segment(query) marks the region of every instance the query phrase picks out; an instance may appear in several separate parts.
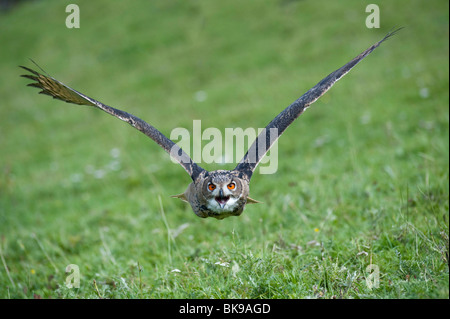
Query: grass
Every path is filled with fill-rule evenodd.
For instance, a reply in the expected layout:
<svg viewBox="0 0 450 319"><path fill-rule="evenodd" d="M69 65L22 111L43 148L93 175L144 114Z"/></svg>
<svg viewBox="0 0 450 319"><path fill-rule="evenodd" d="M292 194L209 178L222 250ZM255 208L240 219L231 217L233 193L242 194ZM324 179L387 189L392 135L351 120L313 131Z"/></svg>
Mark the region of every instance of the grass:
<svg viewBox="0 0 450 319"><path fill-rule="evenodd" d="M55 0L26 2L0 16L1 67L0 146L0 298L449 298L448 238L449 210L448 13L447 1L380 1L381 29L365 28L365 4L352 1L274 1L254 2L168 1L136 2L78 1L81 13L80 29L65 28L65 4ZM29 57L58 79L94 98L132 113L150 122L168 136L174 127L192 128L193 119L202 119L202 128L261 127L318 81L383 37L394 25L407 27L369 56L297 120L279 140L278 172L273 175L254 174L250 196L265 203L247 207L242 217L219 220L197 218L187 205L168 196L184 191L190 179L155 143L125 124L95 109L65 104L37 94L35 89L27 88L18 65L32 66ZM66 267L71 264L80 266L80 288L66 288ZM367 266L376 265L379 270L379 286L371 289L366 282L372 272ZM200 103L195 97L198 91L206 92L206 100ZM207 169L234 167L206 164Z"/></svg>

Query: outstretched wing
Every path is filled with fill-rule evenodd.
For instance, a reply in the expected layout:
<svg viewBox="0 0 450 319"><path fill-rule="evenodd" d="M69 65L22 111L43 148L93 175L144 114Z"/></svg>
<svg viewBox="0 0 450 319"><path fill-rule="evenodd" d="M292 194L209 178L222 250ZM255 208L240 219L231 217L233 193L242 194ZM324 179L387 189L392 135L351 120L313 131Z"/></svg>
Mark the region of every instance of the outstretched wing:
<svg viewBox="0 0 450 319"><path fill-rule="evenodd" d="M133 115L118 109L106 105L83 94L67 86L61 82L48 75L44 75L24 66L19 66L32 74L21 75L34 81L27 85L41 89L39 93L49 95L56 99L75 104L82 105L88 105L96 107L126 122L152 139L174 158L180 163L194 181L204 169L195 163L179 146L169 139L153 126ZM41 69L44 73L46 72Z"/></svg>
<svg viewBox="0 0 450 319"><path fill-rule="evenodd" d="M339 69L331 73L303 95L274 118L258 136L246 154L236 167L235 169L245 175L250 179L255 169L263 157L269 150L273 144L293 121L299 117L307 108L324 94L341 78L346 74L357 64L368 55L384 41L392 36L402 28L397 29L397 30L390 32L381 40L373 45Z"/></svg>

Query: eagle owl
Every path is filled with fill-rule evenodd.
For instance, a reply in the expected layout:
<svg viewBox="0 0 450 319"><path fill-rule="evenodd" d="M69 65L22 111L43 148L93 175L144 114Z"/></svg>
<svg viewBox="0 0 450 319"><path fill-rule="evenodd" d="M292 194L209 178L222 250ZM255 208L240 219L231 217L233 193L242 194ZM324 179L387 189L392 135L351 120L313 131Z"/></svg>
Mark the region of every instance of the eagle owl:
<svg viewBox="0 0 450 319"><path fill-rule="evenodd" d="M21 75L34 81L27 85L41 89L40 93L49 95L57 99L74 104L94 106L126 122L152 139L174 158L186 171L190 175L192 182L182 194L173 196L189 203L196 215L203 218L210 217L221 219L231 216L239 216L243 211L246 204L259 202L249 197L249 185L253 172L263 157L269 150L272 145L293 121L326 92L342 77L383 42L401 29L398 29L389 33L382 39L357 56L345 65L328 75L275 117L258 136L234 170L225 170L207 171L194 162L182 149L153 126L133 115L118 109L108 106L69 87L49 75L45 75L26 67L20 66L32 74ZM266 133L275 129L276 138L269 137Z"/></svg>

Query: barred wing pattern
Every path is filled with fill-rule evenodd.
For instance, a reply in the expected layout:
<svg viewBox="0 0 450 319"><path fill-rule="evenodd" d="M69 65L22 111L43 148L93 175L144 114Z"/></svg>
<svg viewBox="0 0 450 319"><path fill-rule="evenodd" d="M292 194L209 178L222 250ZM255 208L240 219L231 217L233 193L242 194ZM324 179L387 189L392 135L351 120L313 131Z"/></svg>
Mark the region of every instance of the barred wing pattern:
<svg viewBox="0 0 450 319"><path fill-rule="evenodd" d="M335 83L345 75L357 64L367 56L383 42L388 39L403 28L400 28L388 33L384 38L373 45L339 69L331 73L284 110L274 118L258 136L246 154L236 167L235 170L247 176L249 181L254 171L261 160L273 144L287 128L291 124L313 103L329 90ZM274 137L271 132L275 131L277 135Z"/></svg>
<svg viewBox="0 0 450 319"><path fill-rule="evenodd" d="M48 75L44 75L24 66L20 67L31 73L21 76L35 81L27 85L41 89L40 94L45 94L66 102L81 105L87 105L96 107L117 118L126 122L152 139L174 158L175 158L191 177L194 182L204 169L194 162L179 146L169 139L154 127L141 119L129 113L106 105L79 92L67 86L61 82ZM41 69L44 73L46 72Z"/></svg>

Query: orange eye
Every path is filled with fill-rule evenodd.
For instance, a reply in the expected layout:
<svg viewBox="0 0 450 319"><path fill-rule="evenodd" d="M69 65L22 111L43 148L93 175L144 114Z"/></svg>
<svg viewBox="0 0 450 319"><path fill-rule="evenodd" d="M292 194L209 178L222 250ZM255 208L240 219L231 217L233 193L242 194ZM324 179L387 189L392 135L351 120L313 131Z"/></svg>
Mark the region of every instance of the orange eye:
<svg viewBox="0 0 450 319"><path fill-rule="evenodd" d="M210 183L208 186L208 189L211 191L215 190L216 186L215 185Z"/></svg>
<svg viewBox="0 0 450 319"><path fill-rule="evenodd" d="M228 183L227 188L231 190L235 189L235 185L236 186L234 182L233 182L229 184Z"/></svg>

